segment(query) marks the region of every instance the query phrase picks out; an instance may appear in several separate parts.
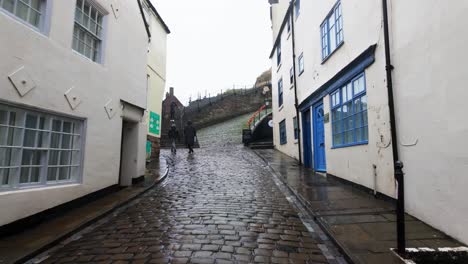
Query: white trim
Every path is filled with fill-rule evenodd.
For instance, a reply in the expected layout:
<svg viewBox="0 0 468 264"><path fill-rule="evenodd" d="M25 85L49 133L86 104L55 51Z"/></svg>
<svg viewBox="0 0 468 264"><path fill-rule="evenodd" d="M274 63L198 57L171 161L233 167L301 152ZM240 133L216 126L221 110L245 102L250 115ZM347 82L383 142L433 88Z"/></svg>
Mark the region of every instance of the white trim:
<svg viewBox="0 0 468 264"><path fill-rule="evenodd" d="M21 144L20 146L0 146L3 149L9 149L17 151L16 155L10 157L9 159L1 169L7 169L15 174L9 174L8 185L0 185L0 192L7 191L14 191L31 188L51 186L82 182L85 140L85 132L86 120L66 117L41 111L31 110L27 108L6 103L0 105L0 109L7 112L7 123L1 126L16 129L21 129L19 138L17 133L10 144ZM23 150L40 151L41 157L38 163L34 163L31 159L27 164L23 164ZM26 131L34 131L34 146L30 147L24 146ZM29 115L34 116L36 121L35 128L29 129L26 125L26 117ZM31 182L31 168L40 168L38 178L38 182ZM57 134L60 138L58 145L60 148L51 148L52 141L51 140L52 134ZM20 184L21 172L23 168L28 168L28 181ZM55 180L48 181L48 172L49 168L54 168L57 170ZM56 164L50 164L49 159L50 154L53 150L58 152ZM59 174L61 168L68 168L67 179L59 180ZM65 152L70 155L67 164L61 165L61 154ZM63 136L70 136L68 148L61 148ZM54 120L60 121L60 131L54 131L52 126ZM64 123L70 122L71 133L63 133ZM10 113L15 113L15 123L10 127ZM38 146L38 137L41 132L44 141ZM43 128L38 129L41 123L41 117L45 122ZM72 170L77 170L73 175Z"/></svg>
<svg viewBox="0 0 468 264"><path fill-rule="evenodd" d="M50 32L50 22L51 4L52 0L42 0L41 2L40 19L39 24L37 27L19 17L15 14L7 10L0 6L0 13L5 15L10 18L14 21L37 33L42 36L48 36Z"/></svg>

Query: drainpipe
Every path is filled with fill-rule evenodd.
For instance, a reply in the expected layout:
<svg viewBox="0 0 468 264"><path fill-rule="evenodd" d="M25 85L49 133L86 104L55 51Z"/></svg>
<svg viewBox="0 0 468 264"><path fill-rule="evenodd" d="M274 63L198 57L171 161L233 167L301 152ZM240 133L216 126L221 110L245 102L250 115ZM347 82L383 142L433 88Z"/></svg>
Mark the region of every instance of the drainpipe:
<svg viewBox="0 0 468 264"><path fill-rule="evenodd" d="M397 183L397 206L396 210L397 222L397 251L401 254L405 253L406 244L405 233L405 224L404 219L405 215L404 184L403 162L399 161L398 149L398 144L396 128L395 109L393 92L392 71L394 68L391 63L390 42L389 32L388 13L387 0L382 0L383 6L383 16L384 32L385 52L387 85L389 103L390 119L392 142L392 146L394 166L394 176Z"/></svg>
<svg viewBox="0 0 468 264"><path fill-rule="evenodd" d="M293 69L294 87L295 101L296 119L298 130L298 149L299 165L302 165L302 161L301 140L301 136L299 108L297 92L296 62L295 41L295 33L294 12L294 0L290 0L290 8L291 10L290 15L291 23L292 44L293 62Z"/></svg>

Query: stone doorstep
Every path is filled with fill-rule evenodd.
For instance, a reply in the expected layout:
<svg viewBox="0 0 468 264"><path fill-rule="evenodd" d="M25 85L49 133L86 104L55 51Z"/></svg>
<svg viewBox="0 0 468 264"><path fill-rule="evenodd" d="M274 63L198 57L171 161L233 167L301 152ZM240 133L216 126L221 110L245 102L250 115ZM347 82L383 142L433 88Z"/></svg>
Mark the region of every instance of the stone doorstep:
<svg viewBox="0 0 468 264"><path fill-rule="evenodd" d="M387 252L383 252L382 247L388 244L393 244L396 248L396 231L390 229L395 226L396 219L394 213L385 208L380 207L382 200L379 200L376 204L375 208L364 208L360 209L348 208L319 211L312 210L312 203L308 200L294 188L298 186L292 186L282 177L280 172L273 167L280 165L278 161L268 161L273 157L267 155L263 155L258 151L252 151L263 160L278 177L291 193L292 193L314 218L318 224L330 238L334 242L350 263L375 263L367 260L379 260L380 263L397 263L389 245ZM418 246L430 244L432 240L442 247L446 247L463 246L463 245L423 222L410 215L406 214L405 221L407 226L416 226L416 229L407 229L407 244ZM391 224L391 228L385 228L389 230L381 230L374 228L383 224ZM351 239L347 233L352 226L358 227L351 230L355 230L357 233L353 235ZM364 239L363 244L356 247L355 240L360 237ZM320 203L320 201L314 201L313 204Z"/></svg>
<svg viewBox="0 0 468 264"><path fill-rule="evenodd" d="M153 183L145 186L132 188L126 188L111 194L105 196L95 201L86 204L78 208L71 210L60 216L38 225L21 233L2 238L0 238L0 264L13 263L22 263L57 245L61 242L94 223L110 214L119 208L127 204L140 196L161 182L167 177L169 170L169 162L165 161L166 168L162 168L160 177L156 178Z"/></svg>

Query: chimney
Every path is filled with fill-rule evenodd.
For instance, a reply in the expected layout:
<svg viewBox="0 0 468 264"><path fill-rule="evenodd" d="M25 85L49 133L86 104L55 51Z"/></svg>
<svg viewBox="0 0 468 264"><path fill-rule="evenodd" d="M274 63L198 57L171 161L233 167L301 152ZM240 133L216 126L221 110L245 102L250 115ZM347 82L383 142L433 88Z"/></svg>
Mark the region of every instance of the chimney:
<svg viewBox="0 0 468 264"><path fill-rule="evenodd" d="M170 96L174 96L174 88L172 87L170 87Z"/></svg>

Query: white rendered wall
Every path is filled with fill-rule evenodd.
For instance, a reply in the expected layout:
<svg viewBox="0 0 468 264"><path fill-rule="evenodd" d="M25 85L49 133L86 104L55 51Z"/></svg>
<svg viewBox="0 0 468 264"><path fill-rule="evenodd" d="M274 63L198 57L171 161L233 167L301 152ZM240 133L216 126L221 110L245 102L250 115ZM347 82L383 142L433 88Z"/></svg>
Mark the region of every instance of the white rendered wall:
<svg viewBox="0 0 468 264"><path fill-rule="evenodd" d="M72 50L72 42L74 19L75 1L52 1L51 10L50 33L43 35L0 11L0 36L1 40L0 51L0 98L9 102L23 104L75 116L86 118L86 141L84 151L84 168L82 183L61 186L0 193L0 207L3 213L0 214L0 226L118 183L119 177L120 148L122 125L120 114L120 99L142 108L146 107L146 85L147 37L136 1L118 1L120 11L118 19L114 18L110 5L116 1L104 0L95 0L109 13L105 18L104 53L104 64L97 64ZM37 87L22 98L6 77L23 65L36 83ZM76 110L72 110L63 94L74 86L82 101ZM103 107L110 99L114 102L118 113L110 120ZM144 144L142 162L138 161L138 172L144 171Z"/></svg>
<svg viewBox="0 0 468 264"><path fill-rule="evenodd" d="M298 159L299 155L298 148L298 140L294 140L294 128L293 119L296 115L294 87L290 82L290 70L293 65L292 40L291 33L288 33L286 27L281 35L281 63L278 67L276 50L271 59L272 61L272 90L273 100L272 104L273 108L273 121L274 125L273 130L273 136L275 148L289 156ZM279 129L279 123L285 119L287 135L287 143L283 145L280 144ZM278 96L278 81L282 78L283 82L283 105L279 107ZM283 17L278 17L281 21L285 18L283 13Z"/></svg>
<svg viewBox="0 0 468 264"><path fill-rule="evenodd" d="M148 51L148 69L147 71L149 76L148 93L148 111L151 111L160 115L162 122L162 104L166 82L166 73L167 51L167 36L168 34L163 27L162 23L151 10L149 19L151 34L151 42ZM151 136L160 137L161 133L157 134L149 133Z"/></svg>
<svg viewBox="0 0 468 264"><path fill-rule="evenodd" d="M383 42L381 5L379 1L365 0L341 1L343 18L344 43L326 62L322 63L321 51L320 26L337 1L333 0L326 0L322 1L301 1L301 8L299 17L295 19L296 53L297 59L303 52L304 60L304 73L297 77L299 104L334 76L347 65L373 44L377 44L375 55L376 59L374 63L365 70L368 100L369 144L337 149L332 149L331 132L331 121L325 124L325 129L327 172L331 174L376 190L391 197L395 197L395 188L393 172L391 142L387 93L385 79L385 67ZM274 131L276 147L279 141L277 124L286 116L295 117L292 98L292 108L285 111L274 111L275 126ZM298 149L288 146L276 148L292 156ZM327 95L323 100L325 113L330 113L329 98ZM283 39L282 46L283 57L290 57L290 49L285 47L285 42ZM289 79L289 68L286 76L286 69L280 69L283 79ZM273 73L273 86L277 87L275 82L279 74ZM374 181L374 164L377 172L376 185ZM276 88L273 88L274 101L277 100ZM276 54L272 59L274 67L276 62ZM296 68L299 75L299 68L296 60ZM292 131L288 127L288 136ZM285 94L289 91L285 88Z"/></svg>
<svg viewBox="0 0 468 264"><path fill-rule="evenodd" d="M449 4L443 1L429 0L403 1L392 1L390 16L391 20L392 56L394 67L394 85L400 159L404 162L406 206L407 211L415 216L465 243L468 243L468 204L466 200L468 187L468 123L466 105L468 94L466 87L468 54L466 50L468 39L466 32L468 5L468 1L454 1Z"/></svg>

